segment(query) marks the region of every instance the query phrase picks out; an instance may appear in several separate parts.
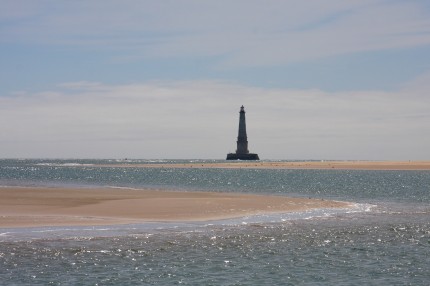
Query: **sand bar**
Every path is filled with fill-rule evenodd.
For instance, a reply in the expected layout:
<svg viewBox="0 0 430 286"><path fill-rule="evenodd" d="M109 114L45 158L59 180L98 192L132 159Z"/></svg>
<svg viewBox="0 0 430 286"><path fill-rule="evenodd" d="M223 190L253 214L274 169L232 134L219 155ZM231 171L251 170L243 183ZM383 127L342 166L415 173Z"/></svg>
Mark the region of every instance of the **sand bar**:
<svg viewBox="0 0 430 286"><path fill-rule="evenodd" d="M232 218L267 213L279 213L308 210L318 208L341 208L350 207L351 203L314 199L273 196L202 192L187 192L156 190L140 190L107 188L103 189L89 188L49 188L27 187L0 187L0 227L20 227L78 225L108 225L146 222L185 221L203 221Z"/></svg>
<svg viewBox="0 0 430 286"><path fill-rule="evenodd" d="M99 167L122 167L126 168L130 167L139 168L215 168L236 169L240 168L249 169L318 169L365 170L430 170L430 161L300 161L284 162L262 161L231 161L233 162L211 163L186 163L180 164L174 163L138 164L132 164L125 162L124 163L100 165L92 165Z"/></svg>

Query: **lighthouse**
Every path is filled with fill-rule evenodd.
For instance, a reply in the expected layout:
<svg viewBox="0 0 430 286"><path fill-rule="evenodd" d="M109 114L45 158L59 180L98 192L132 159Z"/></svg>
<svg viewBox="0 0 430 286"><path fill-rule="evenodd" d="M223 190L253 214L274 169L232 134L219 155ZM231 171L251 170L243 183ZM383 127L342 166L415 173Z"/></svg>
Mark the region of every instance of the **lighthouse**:
<svg viewBox="0 0 430 286"><path fill-rule="evenodd" d="M240 109L238 138L237 139L237 146L236 153L231 153L227 154L227 160L259 160L258 154L250 153L249 152L248 148L248 144L246 128L246 123L244 106L242 105Z"/></svg>

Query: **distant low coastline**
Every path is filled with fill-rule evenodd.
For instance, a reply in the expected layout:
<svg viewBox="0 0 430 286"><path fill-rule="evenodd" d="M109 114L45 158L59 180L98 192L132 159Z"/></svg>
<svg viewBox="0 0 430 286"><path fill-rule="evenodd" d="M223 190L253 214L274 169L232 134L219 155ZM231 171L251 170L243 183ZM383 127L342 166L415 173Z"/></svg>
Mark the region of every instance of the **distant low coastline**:
<svg viewBox="0 0 430 286"><path fill-rule="evenodd" d="M131 164L126 162L121 163L92 165L99 167L118 167L149 168L216 168L235 169L239 168L250 169L311 169L356 170L430 170L430 161L289 161L282 161L278 162L268 161L255 161L251 162L245 161L208 163L204 162L200 163L158 163L154 164L150 163L146 164Z"/></svg>

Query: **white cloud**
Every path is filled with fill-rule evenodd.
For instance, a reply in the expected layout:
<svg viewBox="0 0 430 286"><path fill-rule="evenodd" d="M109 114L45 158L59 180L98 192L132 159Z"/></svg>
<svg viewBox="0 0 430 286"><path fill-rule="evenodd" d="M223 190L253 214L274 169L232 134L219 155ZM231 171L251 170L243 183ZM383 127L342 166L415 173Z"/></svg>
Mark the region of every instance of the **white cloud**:
<svg viewBox="0 0 430 286"><path fill-rule="evenodd" d="M7 1L4 10L12 13L0 13L0 20L4 21L0 36L1 42L14 42L87 46L94 48L113 49L123 51L125 57L159 58L223 56L223 60L218 66L230 67L276 65L342 54L364 51L411 47L430 44L430 22L429 11L422 7L420 1L386 1L364 0L342 1L338 0L324 1L196 1L36 1ZM15 13L27 4L34 9L32 14L28 9L21 13Z"/></svg>
<svg viewBox="0 0 430 286"><path fill-rule="evenodd" d="M427 131L430 123L430 99L412 91L421 90L418 85L393 93L372 91L343 93L329 93L315 90L264 89L225 82L209 81L191 81L187 82L153 82L141 84L117 85L83 82L61 84L55 91L16 95L12 97L0 97L0 121L8 123L0 125L0 133L4 135L0 141L0 157L107 157L172 158L223 158L227 152L235 150L239 106L244 104L246 108L250 151L259 153L261 158L288 159L429 159L430 155L426 149L430 142L430 135Z"/></svg>
<svg viewBox="0 0 430 286"><path fill-rule="evenodd" d="M404 83L401 87L403 91L411 96L418 95L424 97L428 97L429 92L430 88L430 72L427 72L408 82Z"/></svg>

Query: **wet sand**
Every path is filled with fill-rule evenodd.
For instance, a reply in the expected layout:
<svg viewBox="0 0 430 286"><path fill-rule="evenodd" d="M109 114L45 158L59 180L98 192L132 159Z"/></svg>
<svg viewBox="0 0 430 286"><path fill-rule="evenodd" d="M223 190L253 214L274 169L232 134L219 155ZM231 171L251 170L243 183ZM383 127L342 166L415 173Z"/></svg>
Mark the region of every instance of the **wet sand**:
<svg viewBox="0 0 430 286"><path fill-rule="evenodd" d="M0 187L0 227L71 226L126 224L130 223L178 221L206 221L240 217L268 213L281 213L308 210L318 208L341 208L350 207L351 203L315 199L282 197L278 196L238 194L202 192L191 192L156 190L144 190L105 188L49 188L27 187Z"/></svg>
<svg viewBox="0 0 430 286"><path fill-rule="evenodd" d="M124 163L100 165L92 165L99 167L117 167L152 168L219 168L234 169L238 168L251 169L341 169L345 170L349 169L354 170L430 170L430 161L305 161L283 162L259 161L235 161L219 163L186 163L182 164L172 163L165 164L161 163L151 164L135 164L124 162Z"/></svg>

